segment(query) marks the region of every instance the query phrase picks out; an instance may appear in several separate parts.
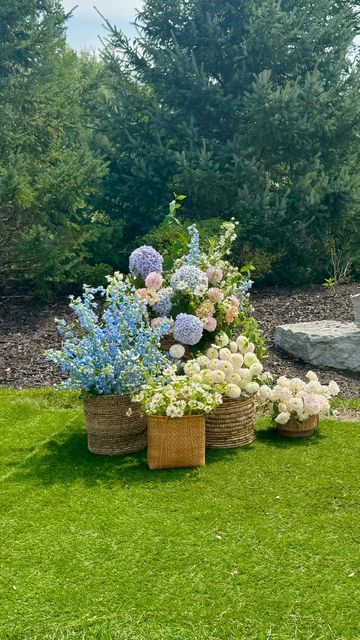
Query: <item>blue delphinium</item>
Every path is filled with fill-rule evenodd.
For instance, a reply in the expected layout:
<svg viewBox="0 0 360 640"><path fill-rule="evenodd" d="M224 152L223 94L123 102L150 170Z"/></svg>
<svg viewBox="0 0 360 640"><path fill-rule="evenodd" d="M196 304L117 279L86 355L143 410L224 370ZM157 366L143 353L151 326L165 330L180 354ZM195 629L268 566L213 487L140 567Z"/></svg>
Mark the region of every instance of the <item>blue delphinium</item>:
<svg viewBox="0 0 360 640"><path fill-rule="evenodd" d="M208 287L208 279L205 273L195 266L191 265L183 265L175 271L171 279L171 286L176 291L189 291L193 292L200 288L204 289L203 293L205 293Z"/></svg>
<svg viewBox="0 0 360 640"><path fill-rule="evenodd" d="M172 304L170 295L167 289L160 289L157 293L160 299L159 301L152 305L152 310L159 316L169 316L172 309Z"/></svg>
<svg viewBox="0 0 360 640"><path fill-rule="evenodd" d="M129 269L131 274L135 277L140 277L145 280L149 273L154 272L162 273L163 257L153 247L144 245L132 251L129 260Z"/></svg>
<svg viewBox="0 0 360 640"><path fill-rule="evenodd" d="M147 375L159 375L168 364L168 359L159 351L160 338L168 332L170 325L166 320L158 329L154 330L149 326L145 304L120 274L116 274L109 280L108 289L84 287L83 295L77 298L71 297L70 307L74 313L76 319L71 326L64 320L57 321L59 331L64 338L62 350L49 350L46 355L48 359L58 364L62 372L68 374L68 380L63 384L66 388L77 389L96 395L114 394L121 395L131 394L140 389L145 382ZM97 311L96 295L103 297L104 309L100 315Z"/></svg>
<svg viewBox="0 0 360 640"><path fill-rule="evenodd" d="M199 265L201 261L200 254L200 239L198 230L195 224L193 224L188 227L188 231L190 236L190 240L188 248L189 250L188 254L185 259L187 264L196 266L200 266Z"/></svg>
<svg viewBox="0 0 360 640"><path fill-rule="evenodd" d="M182 313L180 313L176 318L173 330L173 335L175 340L183 344L192 346L198 343L201 339L203 335L203 325L199 318L193 315Z"/></svg>
<svg viewBox="0 0 360 640"><path fill-rule="evenodd" d="M254 282L253 281L249 279L242 282L239 288L239 292L242 294L246 294L251 289Z"/></svg>

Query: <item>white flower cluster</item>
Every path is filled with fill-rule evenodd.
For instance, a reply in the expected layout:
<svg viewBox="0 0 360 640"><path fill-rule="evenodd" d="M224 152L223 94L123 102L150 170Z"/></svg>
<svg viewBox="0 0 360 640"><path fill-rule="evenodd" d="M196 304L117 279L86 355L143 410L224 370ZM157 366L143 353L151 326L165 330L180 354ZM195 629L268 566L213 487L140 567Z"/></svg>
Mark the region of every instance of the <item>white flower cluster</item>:
<svg viewBox="0 0 360 640"><path fill-rule="evenodd" d="M193 414L198 415L209 413L222 403L222 388L211 380L206 380L198 362L192 361L184 365L184 375L176 375L176 366L170 366L163 373L163 377L152 380L138 393L133 396L133 402L140 402L147 415L165 416L175 418Z"/></svg>
<svg viewBox="0 0 360 640"><path fill-rule="evenodd" d="M322 385L319 381L317 376L314 372L310 371L306 374L307 382L297 378L290 379L285 376L279 377L276 384L272 389L266 385L261 386L259 390L259 396L262 401L266 402L273 403L273 409L275 422L282 425L287 423L292 415L298 422L302 422L315 415L327 415L330 411L330 397L338 395L340 388L335 381L331 381L328 385Z"/></svg>
<svg viewBox="0 0 360 640"><path fill-rule="evenodd" d="M234 341L230 341L226 334L220 334L217 339L217 343L207 350L206 355L202 355L197 358L196 362L205 370L204 375L204 379L215 383L224 385L224 395L230 398L251 397L259 392L260 386L264 379L263 366L258 359L255 353L255 346L244 336L240 336Z"/></svg>

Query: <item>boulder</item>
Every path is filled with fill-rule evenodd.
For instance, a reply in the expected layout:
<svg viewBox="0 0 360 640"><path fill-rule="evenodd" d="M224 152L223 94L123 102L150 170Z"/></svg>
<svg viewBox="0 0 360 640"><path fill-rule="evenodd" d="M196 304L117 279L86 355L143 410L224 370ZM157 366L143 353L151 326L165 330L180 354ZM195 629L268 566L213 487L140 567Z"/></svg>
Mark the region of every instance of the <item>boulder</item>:
<svg viewBox="0 0 360 640"><path fill-rule="evenodd" d="M354 323L343 323L335 321L316 321L293 324L279 325L275 330L275 344L290 354L316 367L328 367L355 372L360 372L360 328Z"/></svg>

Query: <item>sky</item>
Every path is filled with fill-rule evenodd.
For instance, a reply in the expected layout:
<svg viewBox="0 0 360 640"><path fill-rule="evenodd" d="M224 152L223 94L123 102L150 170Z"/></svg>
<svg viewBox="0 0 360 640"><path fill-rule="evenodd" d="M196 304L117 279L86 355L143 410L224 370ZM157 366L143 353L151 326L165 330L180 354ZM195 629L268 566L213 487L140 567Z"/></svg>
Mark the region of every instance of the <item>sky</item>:
<svg viewBox="0 0 360 640"><path fill-rule="evenodd" d="M97 36L107 34L102 26L102 20L93 7L95 5L102 15L106 17L110 23L114 24L128 35L134 34L134 28L130 25L134 20L136 13L136 8L141 8L142 0L63 0L64 7L67 12L77 6L68 22L68 39L71 46L79 50L86 49L97 48L101 45Z"/></svg>

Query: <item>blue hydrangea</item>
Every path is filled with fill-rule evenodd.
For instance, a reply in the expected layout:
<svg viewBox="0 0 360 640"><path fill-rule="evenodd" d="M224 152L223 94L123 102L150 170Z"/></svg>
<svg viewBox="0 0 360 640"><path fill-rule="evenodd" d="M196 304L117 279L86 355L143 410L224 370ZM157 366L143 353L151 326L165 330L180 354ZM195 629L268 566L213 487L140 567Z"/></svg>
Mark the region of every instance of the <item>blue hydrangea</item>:
<svg viewBox="0 0 360 640"><path fill-rule="evenodd" d="M152 310L159 316L169 316L172 308L172 304L169 292L165 289L161 289L156 293L161 299L153 305Z"/></svg>
<svg viewBox="0 0 360 640"><path fill-rule="evenodd" d="M129 262L129 269L131 274L135 277L140 277L145 280L149 273L154 272L162 273L163 258L153 247L144 245L131 252Z"/></svg>
<svg viewBox="0 0 360 640"><path fill-rule="evenodd" d="M62 372L68 374L68 379L64 384L65 388L77 389L96 395L118 394L123 395L132 394L141 388L148 376L160 375L169 362L159 349L161 337L169 331L171 321L165 321L157 330L153 330L149 325L145 304L120 274L116 274L111 279L106 290L101 287L94 289L85 286L82 297L71 298L70 306L76 318L71 325L64 321L58 321L58 329L63 337L63 349L47 351L47 358L57 364ZM106 299L102 314L97 313L97 305L94 299L96 293Z"/></svg>
<svg viewBox="0 0 360 640"><path fill-rule="evenodd" d="M171 279L171 286L176 291L189 291L194 292L197 288L201 287L205 288L205 292L208 287L208 279L205 273L195 266L191 265L183 265L175 271Z"/></svg>
<svg viewBox="0 0 360 640"><path fill-rule="evenodd" d="M200 239L198 230L195 224L189 226L188 230L190 237L189 248L188 246L189 252L186 258L186 263L190 265L199 266L201 260L200 255Z"/></svg>
<svg viewBox="0 0 360 640"><path fill-rule="evenodd" d="M196 316L180 313L176 318L173 333L174 338L176 341L186 345L195 345L200 341L203 335L203 324Z"/></svg>

